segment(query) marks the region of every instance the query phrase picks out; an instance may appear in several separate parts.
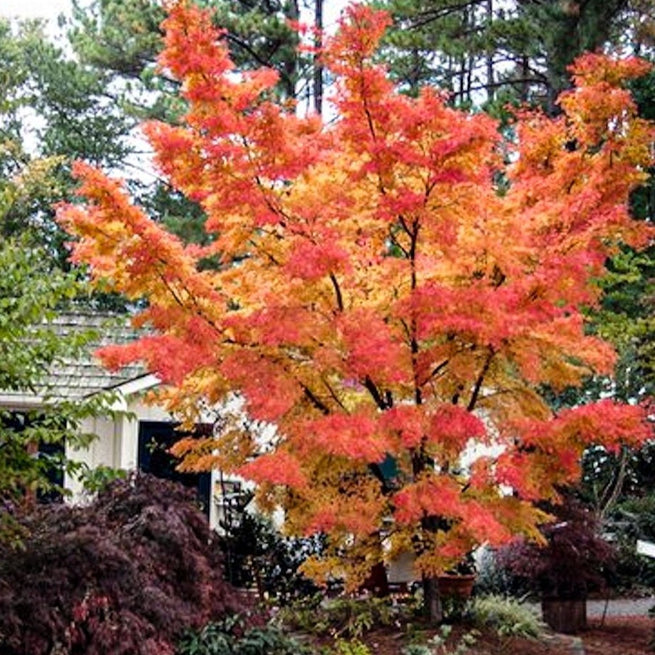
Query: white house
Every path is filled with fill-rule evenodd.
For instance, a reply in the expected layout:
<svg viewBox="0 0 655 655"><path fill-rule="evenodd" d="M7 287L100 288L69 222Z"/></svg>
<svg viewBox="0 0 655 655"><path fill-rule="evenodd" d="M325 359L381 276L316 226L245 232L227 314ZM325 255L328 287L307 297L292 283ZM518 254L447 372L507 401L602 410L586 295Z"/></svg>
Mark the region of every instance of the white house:
<svg viewBox="0 0 655 655"><path fill-rule="evenodd" d="M61 335L94 331L98 336L84 354L74 361L66 361L51 370L42 387L49 390L47 400L44 393L0 391L0 408L17 412L36 409L59 398L70 400L83 399L110 390L115 398L111 409L118 410L116 416L101 416L85 419L80 427L85 432L98 435L88 448L77 450L67 446L66 454L68 458L86 463L90 468L101 466L127 470L138 469L162 477L173 479L195 488L212 527L217 527L224 511L223 492L238 483L222 480L218 472L199 474L182 474L175 470L175 462L166 450L182 435L176 429L176 419L161 408L143 401L146 393L159 385L158 377L147 373L139 366L129 366L114 372L104 369L92 353L100 346L115 343L124 343L136 338L137 333L119 317L93 313L69 313L59 316L54 323L55 328ZM78 480L66 476L63 486L71 491L73 500L81 498L82 486Z"/></svg>

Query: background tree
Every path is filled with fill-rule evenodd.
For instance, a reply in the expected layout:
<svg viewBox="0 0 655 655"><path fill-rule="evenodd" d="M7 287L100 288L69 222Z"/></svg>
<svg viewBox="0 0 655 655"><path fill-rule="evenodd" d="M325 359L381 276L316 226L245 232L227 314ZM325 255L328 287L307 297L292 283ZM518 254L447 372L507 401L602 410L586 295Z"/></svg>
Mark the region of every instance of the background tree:
<svg viewBox="0 0 655 655"><path fill-rule="evenodd" d="M551 113L557 111L555 101L560 92L569 87L570 78L566 68L583 52L597 50L607 45L630 48L644 56L652 46L653 10L649 3L627 0L596 0L577 2L518 0L510 3L491 0L432 0L425 2L410 0L382 0L374 4L390 11L395 22L386 39L385 57L395 77L410 90L415 91L426 82L451 90L457 103L480 103L494 100L499 107L511 99L543 105Z"/></svg>
<svg viewBox="0 0 655 655"><path fill-rule="evenodd" d="M555 102L558 93L571 84L568 66L585 50L595 51L603 48L628 50L647 57L652 55L654 17L652 3L619 0L615 2L527 2L501 3L482 0L471 2L415 2L411 0L393 0L376 4L389 8L395 20L386 39L385 56L395 77L412 93L423 79L453 92L452 101L459 104L483 104L490 112L505 115L504 103L521 101L541 106L551 114L560 111ZM551 399L558 406L570 406L609 395L625 402L652 397L652 352L648 344L655 342L652 318L653 249L639 253L625 247L609 264L611 274L603 284L607 292L601 310L594 314L592 329L613 342L620 354L614 379L604 377L592 378L582 388ZM650 486L649 466L652 456L648 448L642 451L623 450L615 455L601 448L593 448L585 456L585 484L581 492L602 517L621 495ZM641 115L652 119L653 93L652 73L631 83ZM652 183L648 183L632 195L633 213L642 220L652 221Z"/></svg>
<svg viewBox="0 0 655 655"><path fill-rule="evenodd" d="M17 505L35 500L37 494L62 493L63 473L76 474L81 472L79 465L65 458L64 446L72 448L87 446L92 437L80 431L80 423L85 417L107 409L106 398L74 403L57 398L55 389L48 389L45 378L50 368L65 359L75 357L92 338L93 334L61 336L51 322L58 311L81 292L77 279L47 264L50 259L25 241L1 240L0 245L0 264L3 272L0 282L0 389L4 392L18 392L43 397L42 407L17 411L0 410L0 540L14 535L13 512Z"/></svg>
<svg viewBox="0 0 655 655"><path fill-rule="evenodd" d="M6 71L2 81L3 104L0 108L0 128L16 150L15 157L56 158L49 184L40 194L32 193L30 207L18 203L6 213L3 233L17 235L28 229L60 267L66 268L67 252L63 235L52 220L52 204L71 198L70 163L77 158L119 172L125 177L134 196L164 223L186 241L206 244L208 236L202 227L205 216L198 204L178 193L154 174L149 162L150 152L137 127L142 119L153 118L175 123L186 109L177 91L178 83L157 69L156 57L162 46L161 22L165 16L161 3L154 0L100 0L89 3L74 3L72 15L60 18L67 47L56 46L38 21L15 25L3 20L0 26L0 46ZM312 58L297 53L298 36L289 21L298 20L301 8L297 2L220 0L205 3L216 8L216 23L230 30L225 34L234 50L237 67L246 70L265 65L277 69L281 76L274 92L286 100L312 95Z"/></svg>
<svg viewBox="0 0 655 655"><path fill-rule="evenodd" d="M448 107L444 98L426 87L415 100L399 93L372 59L387 22L383 14L351 7L339 34L327 44L323 60L338 81L336 107L340 120L330 127L315 117L301 118L269 97L277 77L263 68L235 79L231 60L203 11L179 6L171 10L162 65L180 80L190 109L182 126L152 122L145 127L161 171L178 190L200 202L208 215L207 230L218 235L207 249L187 248L130 202L121 185L86 165L77 167L87 205L62 207L61 220L78 239L75 260L90 263L95 280L105 280L130 298L146 297L149 305L136 320L160 331L132 345L104 350L105 361L114 367L139 358L169 386L162 396L169 409L193 421L201 403L213 405L238 390L251 417L274 424L278 430L263 450L251 432L232 431L177 446L191 469L232 469L257 481L262 506L284 505L289 532L329 534L327 555L305 566L318 579L343 574L354 587L383 556L382 537L390 543L389 555L413 548L432 619L441 617L435 577L481 543L502 543L518 533L536 538L543 516L532 501L558 499L557 487L579 478L581 452L599 439L610 448L640 443L651 434L640 408L607 401L554 413L539 391L545 384L557 389L578 385L590 372L610 373L614 360L611 346L585 331L583 308L597 303L604 262L622 240L642 247L651 235L644 224L630 220L627 207L630 192L644 180L653 128L638 117L622 82L646 71L643 62L588 56L577 63L576 91L561 98L564 116L552 120L537 112L517 115L518 144L510 166L499 157L500 139L494 121L483 115L470 116ZM220 258L220 268L206 271L198 261L209 253ZM510 183L503 193L495 185L500 170ZM489 447L467 461L472 442ZM502 485L510 485L516 493L503 496Z"/></svg>
<svg viewBox="0 0 655 655"><path fill-rule="evenodd" d="M81 61L114 76L130 80L136 85L142 85L150 91L175 89L176 81L163 78L156 72L156 58L162 46L163 35L160 25L166 15L160 3L153 0L97 0L91 4L75 2L69 25L69 37ZM298 1L268 0L203 0L199 5L213 8L215 25L227 30L225 37L229 42L236 66L240 69L250 69L265 66L276 69L280 75L278 91L282 97L295 98L304 63L297 53L298 35L289 22L300 20L300 8ZM151 113L159 105L155 104L149 109L142 108ZM167 89L161 86L163 82L172 85Z"/></svg>
<svg viewBox="0 0 655 655"><path fill-rule="evenodd" d="M65 336L59 333L53 322L58 312L71 307L85 295L85 288L77 274L63 271L58 264L56 242L47 218L47 203L60 194L59 157L36 158L21 150L21 129L20 110L24 108L22 95L13 92L20 88L26 70L21 47L7 37L9 32L0 32L0 46L17 57L7 59L6 89L0 147L0 355L0 389L2 393L18 392L43 397L42 407L17 411L0 410L0 540L14 535L12 513L17 505L34 500L37 495L63 491L56 478L79 472L79 466L64 457L64 444L70 448L87 444L92 436L80 433L79 426L83 418L100 411L107 411L106 398L73 403L57 398L57 390L49 388L46 382L47 372L64 360L77 357L95 335L91 333ZM8 25L0 22L0 30Z"/></svg>
<svg viewBox="0 0 655 655"><path fill-rule="evenodd" d="M120 112L110 94L104 78L68 58L45 37L43 24L36 22L27 22L13 27L8 21L0 21L0 49L5 54L6 72L2 77L4 103L0 107L0 133L2 137L2 174L4 190L2 200L2 234L6 237L26 237L58 266L65 269L67 257L63 234L54 221L53 203L71 198L70 162L77 158L116 169L131 151L127 139L136 122ZM17 177L21 178L21 185L12 184Z"/></svg>

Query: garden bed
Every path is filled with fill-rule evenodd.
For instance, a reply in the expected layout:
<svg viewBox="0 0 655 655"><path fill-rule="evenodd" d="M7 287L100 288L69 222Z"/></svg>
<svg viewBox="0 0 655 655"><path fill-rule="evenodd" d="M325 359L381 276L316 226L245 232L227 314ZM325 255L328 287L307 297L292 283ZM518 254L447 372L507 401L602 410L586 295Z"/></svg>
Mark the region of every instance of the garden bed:
<svg viewBox="0 0 655 655"><path fill-rule="evenodd" d="M621 617L606 619L602 626L599 619L591 619L587 630L576 637L564 635L548 635L542 639L536 640L517 637L499 637L495 631L485 630L479 633L474 646L468 651L466 655L569 655L612 655L643 655L650 652L649 643L652 637L654 624L652 620L646 617ZM372 631L363 636L360 641L368 647L372 655L399 655L402 647L411 641L409 637L395 630L388 629ZM447 642L454 647L467 630L460 626L455 626ZM584 651L575 646L581 641L583 645Z"/></svg>

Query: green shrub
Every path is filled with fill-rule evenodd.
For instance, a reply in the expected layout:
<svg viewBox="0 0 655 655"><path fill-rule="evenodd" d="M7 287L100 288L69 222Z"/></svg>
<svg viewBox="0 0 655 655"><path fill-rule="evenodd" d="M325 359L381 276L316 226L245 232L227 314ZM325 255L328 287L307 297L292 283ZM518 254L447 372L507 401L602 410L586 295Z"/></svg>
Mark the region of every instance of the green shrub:
<svg viewBox="0 0 655 655"><path fill-rule="evenodd" d="M183 637L178 646L178 655L310 655L313 651L296 640L284 634L278 627L270 625L255 627L248 627L243 617L238 614L225 618L219 622L210 623L198 631L189 632Z"/></svg>
<svg viewBox="0 0 655 655"><path fill-rule="evenodd" d="M127 478L128 474L126 470L101 465L94 468L90 468L84 471L80 474L79 478L82 483L84 491L90 495L96 494L106 489L113 481Z"/></svg>
<svg viewBox="0 0 655 655"><path fill-rule="evenodd" d="M358 599L340 598L321 601L321 596L315 596L312 601L305 601L291 605L281 610L278 616L282 623L299 630L317 635L331 635L337 637L358 638L375 627L399 625L407 610L399 606L392 606L387 599L373 598Z"/></svg>
<svg viewBox="0 0 655 655"><path fill-rule="evenodd" d="M433 655L433 651L428 645L424 644L411 644L405 647L401 650L402 655Z"/></svg>
<svg viewBox="0 0 655 655"><path fill-rule="evenodd" d="M544 625L534 610L528 606L514 599L494 595L475 598L471 604L470 613L475 624L479 627L492 626L500 636L518 636L532 638L540 637L544 629Z"/></svg>
<svg viewBox="0 0 655 655"><path fill-rule="evenodd" d="M371 653L369 648L359 640L346 640L340 639L336 642L334 651L335 655L370 655Z"/></svg>
<svg viewBox="0 0 655 655"><path fill-rule="evenodd" d="M474 589L475 595L494 595L520 597L526 595L530 592L529 587L522 578L516 576L499 560L495 551L490 548L485 548L479 556L477 566L477 574Z"/></svg>

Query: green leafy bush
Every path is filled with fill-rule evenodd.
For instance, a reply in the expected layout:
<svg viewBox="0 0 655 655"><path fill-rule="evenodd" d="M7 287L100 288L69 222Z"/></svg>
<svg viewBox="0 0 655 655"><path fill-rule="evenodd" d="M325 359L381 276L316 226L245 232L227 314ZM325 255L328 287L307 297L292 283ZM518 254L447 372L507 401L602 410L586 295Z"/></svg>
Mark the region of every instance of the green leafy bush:
<svg viewBox="0 0 655 655"><path fill-rule="evenodd" d="M369 648L359 640L346 640L340 639L336 642L334 651L335 655L370 655L371 652Z"/></svg>
<svg viewBox="0 0 655 655"><path fill-rule="evenodd" d="M410 644L401 650L402 655L433 655L433 651L428 645L424 644Z"/></svg>
<svg viewBox="0 0 655 655"><path fill-rule="evenodd" d="M514 575L509 568L500 561L495 550L486 547L481 553L478 559L477 574L474 587L474 595L481 596L495 595L517 597L527 596L530 592L529 585L520 577Z"/></svg>
<svg viewBox="0 0 655 655"><path fill-rule="evenodd" d="M313 651L296 640L286 635L277 627L272 625L249 627L247 622L242 615L233 615L207 625L199 631L188 632L182 639L178 646L178 655L310 655Z"/></svg>
<svg viewBox="0 0 655 655"><path fill-rule="evenodd" d="M280 611L279 618L283 624L302 631L317 635L329 635L346 638L358 638L376 627L396 625L400 626L409 610L400 606L392 606L388 599L374 598L357 599L341 598L322 600L320 596L315 596L312 600L296 603Z"/></svg>
<svg viewBox="0 0 655 655"><path fill-rule="evenodd" d="M489 626L494 628L500 636L516 636L532 638L540 637L544 629L544 625L534 609L514 599L493 595L485 597L477 597L472 601L470 612L474 622L479 628Z"/></svg>
<svg viewBox="0 0 655 655"><path fill-rule="evenodd" d="M110 484L116 480L124 479L129 475L126 470L101 465L96 467L87 469L80 474L79 478L85 492L91 495L96 494L106 489Z"/></svg>

